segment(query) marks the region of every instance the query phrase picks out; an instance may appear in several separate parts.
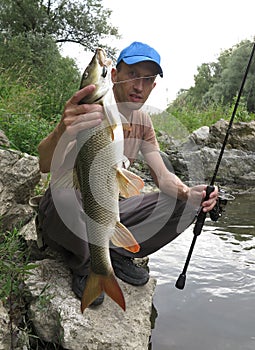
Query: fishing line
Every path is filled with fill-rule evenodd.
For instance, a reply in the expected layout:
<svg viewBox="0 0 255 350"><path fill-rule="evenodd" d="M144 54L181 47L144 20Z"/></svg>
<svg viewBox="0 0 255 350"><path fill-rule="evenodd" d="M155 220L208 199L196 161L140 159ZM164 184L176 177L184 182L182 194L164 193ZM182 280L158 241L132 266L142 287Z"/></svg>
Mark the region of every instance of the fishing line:
<svg viewBox="0 0 255 350"><path fill-rule="evenodd" d="M245 83L252 61L254 55L255 49L255 41L253 46L247 66L245 71L239 91L228 127L225 136L220 152L215 168L209 187L208 185L206 191L206 196L204 200L205 201L209 199L210 193L214 192L214 184L223 155L225 148L236 113L241 96ZM206 217L207 213L204 212L201 206L193 231L194 235L183 270L176 282L175 286L179 289L183 289L185 285L186 279L186 274L188 267L196 241L197 237L201 233Z"/></svg>
<svg viewBox="0 0 255 350"><path fill-rule="evenodd" d="M119 84L129 82L140 79L143 79L156 78L157 75L152 75L150 76L138 77L130 79L118 81L117 82L113 82L113 84Z"/></svg>

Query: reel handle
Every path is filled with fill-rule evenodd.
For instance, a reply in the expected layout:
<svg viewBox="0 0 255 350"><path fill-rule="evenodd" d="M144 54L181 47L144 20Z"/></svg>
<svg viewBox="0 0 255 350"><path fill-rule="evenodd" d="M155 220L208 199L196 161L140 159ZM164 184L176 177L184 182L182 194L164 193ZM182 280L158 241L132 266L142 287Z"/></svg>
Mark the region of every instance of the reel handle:
<svg viewBox="0 0 255 350"><path fill-rule="evenodd" d="M207 213L202 210L202 206L201 208L197 218L193 231L194 235L199 236L201 232L206 218ZM206 196L203 201L204 201L208 200L210 195L214 190L215 189L214 186L210 186L212 185L208 186L207 185L206 192Z"/></svg>

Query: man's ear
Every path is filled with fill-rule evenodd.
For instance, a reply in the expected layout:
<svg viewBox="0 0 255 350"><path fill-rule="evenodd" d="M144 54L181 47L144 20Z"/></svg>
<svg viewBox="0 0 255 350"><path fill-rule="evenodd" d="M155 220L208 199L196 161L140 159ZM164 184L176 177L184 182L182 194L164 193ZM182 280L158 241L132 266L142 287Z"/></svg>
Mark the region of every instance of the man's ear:
<svg viewBox="0 0 255 350"><path fill-rule="evenodd" d="M111 73L112 84L113 82L114 84L117 80L117 69L116 68L112 68Z"/></svg>

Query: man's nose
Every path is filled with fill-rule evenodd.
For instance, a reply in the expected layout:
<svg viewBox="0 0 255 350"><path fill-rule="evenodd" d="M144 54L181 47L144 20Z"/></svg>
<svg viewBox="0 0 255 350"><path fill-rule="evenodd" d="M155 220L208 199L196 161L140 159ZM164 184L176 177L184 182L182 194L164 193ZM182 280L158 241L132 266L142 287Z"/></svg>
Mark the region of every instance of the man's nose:
<svg viewBox="0 0 255 350"><path fill-rule="evenodd" d="M144 83L143 78L138 78L134 80L134 88L137 90L142 91L143 89Z"/></svg>

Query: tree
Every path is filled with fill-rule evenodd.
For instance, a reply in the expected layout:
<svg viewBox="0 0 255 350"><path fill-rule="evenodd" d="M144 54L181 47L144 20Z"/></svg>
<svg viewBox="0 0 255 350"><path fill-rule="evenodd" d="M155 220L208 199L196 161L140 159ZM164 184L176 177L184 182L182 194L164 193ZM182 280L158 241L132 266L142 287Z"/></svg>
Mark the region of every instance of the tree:
<svg viewBox="0 0 255 350"><path fill-rule="evenodd" d="M56 43L72 42L80 44L89 50L93 50L95 46L99 46L99 41L109 36L118 36L118 31L116 27L113 27L108 23L111 12L111 10L103 8L102 0L85 0L81 1L75 0L6 0L1 2L0 7L0 32L4 34L8 37L23 34L33 33L34 35L50 36L54 39Z"/></svg>
<svg viewBox="0 0 255 350"><path fill-rule="evenodd" d="M197 68L197 73L194 77L195 85L184 91L181 90L175 101L172 102L172 107L182 109L188 106L200 109L207 109L210 104L219 104L231 106L240 88L242 80L251 52L253 43L248 40L244 40L231 48L226 50L221 53L216 62L204 63ZM244 88L242 96L244 101L245 101L248 112L255 112L255 60L253 60Z"/></svg>
<svg viewBox="0 0 255 350"><path fill-rule="evenodd" d="M196 104L201 104L204 94L208 92L209 88L213 85L213 65L211 64L204 63L196 70L198 70L198 74L194 76L195 86L190 88L189 93L191 97L192 103Z"/></svg>
<svg viewBox="0 0 255 350"><path fill-rule="evenodd" d="M217 102L221 102L225 104L231 104L239 91L244 74L251 52L252 44L249 40L245 40L234 46L231 51L229 49L227 52L227 58L225 52L219 57L219 62L225 62L221 69L221 73L213 85L205 95L205 99L210 100ZM251 66L243 92L243 96L246 100L247 106L248 111L253 112L255 111L254 93L255 79L254 75L255 71L255 63L254 60Z"/></svg>

